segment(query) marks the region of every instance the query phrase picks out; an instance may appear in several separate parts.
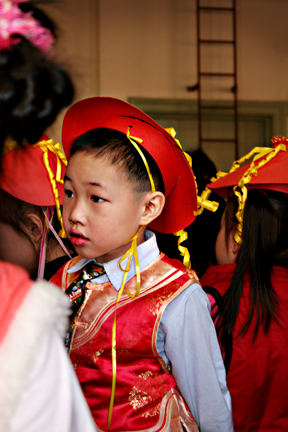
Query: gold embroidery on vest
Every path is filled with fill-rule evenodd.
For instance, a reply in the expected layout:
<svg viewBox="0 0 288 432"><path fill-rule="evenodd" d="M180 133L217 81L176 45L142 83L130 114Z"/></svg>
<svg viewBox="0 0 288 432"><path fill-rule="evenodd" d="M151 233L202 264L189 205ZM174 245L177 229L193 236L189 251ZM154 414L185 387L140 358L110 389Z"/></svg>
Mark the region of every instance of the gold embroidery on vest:
<svg viewBox="0 0 288 432"><path fill-rule="evenodd" d="M162 399L169 389L165 384L165 380L163 376L158 374L151 371L146 371L148 372L142 373L136 377L133 388L129 395L129 399L128 399L134 410L137 410L152 402L157 399ZM159 414L161 402L147 411L141 416L146 418L155 416Z"/></svg>
<svg viewBox="0 0 288 432"><path fill-rule="evenodd" d="M92 339L85 344L76 349L73 354L77 356L76 362L77 366L91 367L91 364L96 364L99 358L104 351L105 346L107 339L107 331L103 328L97 333L97 339ZM97 345L97 351L95 348Z"/></svg>
<svg viewBox="0 0 288 432"><path fill-rule="evenodd" d="M137 337L132 337L131 335L125 339L125 346L122 346L124 347L118 349L116 354L117 356L118 361L119 360L130 355L131 351L134 351L136 348L139 341L139 338Z"/></svg>
<svg viewBox="0 0 288 432"><path fill-rule="evenodd" d="M191 269L185 269L185 271L189 276L191 279L195 279L193 281L193 283L197 282L195 283L199 283L199 279L195 271Z"/></svg>
<svg viewBox="0 0 288 432"><path fill-rule="evenodd" d="M171 297L174 293L174 291L171 287L171 286L161 290L160 292L156 291L156 292L150 295L145 299L145 303L147 307L154 316L158 315L160 309L165 301Z"/></svg>

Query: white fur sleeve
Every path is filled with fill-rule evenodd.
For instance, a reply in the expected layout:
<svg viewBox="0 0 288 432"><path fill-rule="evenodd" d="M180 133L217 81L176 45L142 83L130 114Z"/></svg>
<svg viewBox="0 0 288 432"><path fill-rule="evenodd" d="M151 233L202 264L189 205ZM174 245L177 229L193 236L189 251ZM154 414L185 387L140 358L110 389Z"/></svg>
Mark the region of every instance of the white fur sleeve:
<svg viewBox="0 0 288 432"><path fill-rule="evenodd" d="M2 345L0 351L0 428L1 432L49 432L77 432L81 430L77 424L77 416L81 413L82 419L83 431L95 431L95 427L76 378L68 356L64 348L63 339L67 326L67 319L70 312L69 301L54 285L44 282L35 282L17 313Z"/></svg>

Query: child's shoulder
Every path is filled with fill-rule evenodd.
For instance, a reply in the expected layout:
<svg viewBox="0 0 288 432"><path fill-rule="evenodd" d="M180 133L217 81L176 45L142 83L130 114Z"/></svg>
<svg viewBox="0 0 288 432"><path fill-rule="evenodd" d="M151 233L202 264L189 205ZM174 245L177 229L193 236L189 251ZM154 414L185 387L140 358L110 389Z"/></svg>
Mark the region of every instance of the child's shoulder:
<svg viewBox="0 0 288 432"><path fill-rule="evenodd" d="M179 260L174 258L170 258L166 255L162 253L161 254L161 260L168 264L172 267L178 270L180 270L187 275L190 279L192 279L196 280L194 281L199 283L199 279L196 272L193 270L185 267L185 265Z"/></svg>

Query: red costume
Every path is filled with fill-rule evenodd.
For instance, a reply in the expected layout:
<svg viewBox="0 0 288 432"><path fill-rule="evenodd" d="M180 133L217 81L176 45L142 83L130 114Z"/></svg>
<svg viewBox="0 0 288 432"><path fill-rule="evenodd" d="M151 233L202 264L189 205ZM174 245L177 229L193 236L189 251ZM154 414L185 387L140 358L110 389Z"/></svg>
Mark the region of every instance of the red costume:
<svg viewBox="0 0 288 432"><path fill-rule="evenodd" d="M232 336L232 354L230 366L227 375L227 383L232 400L234 431L248 432L253 431L288 431L288 425L288 346L287 342L288 328L287 312L288 304L288 270L274 265L271 279L273 287L279 299L279 326L273 319L267 336L261 326L256 340L253 344L253 334L255 326L255 319L252 323L244 337L235 337L239 332L247 316L249 304L249 280L248 275L244 275L242 293L239 310ZM210 267L201 279L201 283L211 300L212 308L220 297L224 295L231 283L236 266L236 264L228 264Z"/></svg>
<svg viewBox="0 0 288 432"><path fill-rule="evenodd" d="M195 272L187 269L179 263L176 268L173 261L162 254L141 272L141 290L139 296L132 298L126 294L121 295L117 308L117 382L111 429L119 431L129 430L162 431L182 431L182 423L188 431L198 431L197 426L176 388L175 380L156 350L156 337L161 318L168 304L173 300L192 283L198 281ZM112 373L111 352L111 337L117 293L112 284L108 282L103 284L89 284L84 303L77 318L73 333L70 355L83 390L97 425L102 430L107 430L107 420L111 388ZM52 280L65 291L78 274L67 274L67 269L72 267L80 259L78 257L66 264L63 272L59 271ZM136 293L136 278L134 277L124 286L131 293Z"/></svg>

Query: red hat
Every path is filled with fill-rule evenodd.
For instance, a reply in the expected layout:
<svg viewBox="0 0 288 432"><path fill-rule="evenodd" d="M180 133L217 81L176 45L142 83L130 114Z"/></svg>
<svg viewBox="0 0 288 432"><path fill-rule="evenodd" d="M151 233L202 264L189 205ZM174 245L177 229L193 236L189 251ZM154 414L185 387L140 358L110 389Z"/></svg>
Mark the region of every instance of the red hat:
<svg viewBox="0 0 288 432"><path fill-rule="evenodd" d="M60 204L62 204L64 195L63 180L65 174L67 162L59 144L54 145L52 140L44 134L36 145L28 145L21 148L14 148L6 152L2 157L2 172L0 172L0 188L4 190L13 196L23 201L39 206L55 206L55 195L53 191L53 179L51 183L50 176L53 175L54 183L58 190ZM50 168L50 174L44 162L44 153L47 157L48 165Z"/></svg>
<svg viewBox="0 0 288 432"><path fill-rule="evenodd" d="M244 185L249 189L265 189L288 193L288 138L282 137L274 137L272 141L274 148L255 148L250 153L234 163L229 173L207 185L207 187L223 197L228 198L233 195L233 187L239 184L239 183L249 168L251 171L250 181ZM237 169L238 163L241 163L245 160L249 159L252 155L257 153L257 156L253 160ZM236 167L235 171L231 172L234 168Z"/></svg>
<svg viewBox="0 0 288 432"><path fill-rule="evenodd" d="M287 171L288 157L287 149L288 139L284 137L274 137L272 141L274 148L255 148L249 153L239 160L234 162L229 173L216 173L217 180L207 185L207 188L215 192L224 198L228 198L234 194L238 197L238 210L235 216L239 222L234 237L237 243L242 244L242 230L244 209L247 197L248 189L265 189L288 193L288 175ZM247 160L251 159L254 156L252 161L242 166L240 165Z"/></svg>
<svg viewBox="0 0 288 432"><path fill-rule="evenodd" d="M68 160L71 147L75 139L92 129L99 128L107 128L119 131L127 135L129 128L131 136L142 140L141 145L155 160L161 172L164 182L166 203L161 215L150 224L151 228L163 233L170 233L179 231L189 225L194 221L197 210L197 194L194 174L182 150L172 136L163 128L145 113L128 103L114 98L104 97L93 97L77 102L67 112L64 119L62 133L62 144Z"/></svg>

